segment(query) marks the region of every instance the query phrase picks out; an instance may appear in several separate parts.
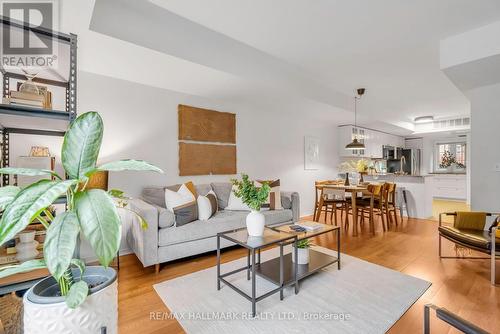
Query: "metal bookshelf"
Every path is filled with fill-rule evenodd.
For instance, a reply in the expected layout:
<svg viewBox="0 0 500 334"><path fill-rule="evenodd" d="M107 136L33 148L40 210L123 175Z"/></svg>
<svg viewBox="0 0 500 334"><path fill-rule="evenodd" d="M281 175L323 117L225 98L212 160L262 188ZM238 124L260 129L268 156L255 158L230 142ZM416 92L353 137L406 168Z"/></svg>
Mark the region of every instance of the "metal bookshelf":
<svg viewBox="0 0 500 334"><path fill-rule="evenodd" d="M49 86L55 86L65 88L65 110L54 110L8 104L0 104L0 131L2 134L2 159L1 163L3 167L9 166L10 134L44 135L51 136L63 136L72 120L76 119L77 111L77 35L73 34L66 34L24 24L20 22L13 21L6 17L0 15L0 24L37 33L53 39L69 46L69 58L68 81L63 81L53 80L48 78L36 77L32 81ZM25 76L21 74L7 71L0 65L0 72L2 76L2 93L3 97L7 97L9 93L12 79L22 80L26 80ZM2 175L2 186L9 185L9 175Z"/></svg>
<svg viewBox="0 0 500 334"><path fill-rule="evenodd" d="M1 156L1 167L9 167L10 144L11 138L10 134L57 136L64 136L71 122L76 118L77 112L77 34L65 34L45 29L32 27L0 15L0 24L38 33L66 45L64 49L69 51L68 59L69 63L67 75L65 74L64 79L69 78L65 81L55 80L48 77L36 77L32 81L48 86L65 88L65 105L64 110L55 110L9 104L0 104L0 130L2 138ZM42 269L28 273L12 276L6 281L0 281L0 295L15 291L26 289L30 287L49 273ZM12 80L23 81L27 79L23 74L8 71L0 65L0 73L2 77L2 97L8 97ZM2 186L8 185L10 180L8 175L2 175ZM66 204L66 199L64 195L55 202L58 204ZM79 257L78 250L75 257Z"/></svg>

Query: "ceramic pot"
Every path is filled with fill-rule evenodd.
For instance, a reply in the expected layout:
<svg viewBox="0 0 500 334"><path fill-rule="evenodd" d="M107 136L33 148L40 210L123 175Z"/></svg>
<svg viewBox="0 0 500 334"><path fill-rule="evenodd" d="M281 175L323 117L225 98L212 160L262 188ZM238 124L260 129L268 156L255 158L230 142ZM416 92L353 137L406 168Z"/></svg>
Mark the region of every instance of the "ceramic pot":
<svg viewBox="0 0 500 334"><path fill-rule="evenodd" d="M297 262L297 264L308 264L309 262L309 248L298 248L297 251L297 260L296 262L295 255L295 250L296 249L292 248L292 260L294 263Z"/></svg>
<svg viewBox="0 0 500 334"><path fill-rule="evenodd" d="M33 239L35 239L35 231L24 231L18 234L20 242L16 244L15 248L16 250L16 259L20 262L22 262L36 258L39 253L37 249L39 243Z"/></svg>
<svg viewBox="0 0 500 334"><path fill-rule="evenodd" d="M53 276L43 279L28 290L23 297L24 311L24 334L67 333L89 334L102 333L104 327L107 334L117 334L118 309L117 288L117 275L115 269L96 266L87 267L82 279L90 285L99 285L90 288L88 297L78 308L72 309L68 308L63 297L57 295L59 287ZM80 278L79 270L73 270L73 276L77 282Z"/></svg>
<svg viewBox="0 0 500 334"><path fill-rule="evenodd" d="M262 237L263 235L265 224L265 219L264 215L260 212L255 210L253 210L247 215L246 219L246 223L248 234L249 236L256 237Z"/></svg>

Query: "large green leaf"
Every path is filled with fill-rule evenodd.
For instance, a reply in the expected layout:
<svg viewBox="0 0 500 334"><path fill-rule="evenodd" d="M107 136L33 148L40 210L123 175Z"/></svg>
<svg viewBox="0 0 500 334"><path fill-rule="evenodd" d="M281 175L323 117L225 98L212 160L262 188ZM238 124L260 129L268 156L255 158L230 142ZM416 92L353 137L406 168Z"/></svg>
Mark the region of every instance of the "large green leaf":
<svg viewBox="0 0 500 334"><path fill-rule="evenodd" d="M71 264L77 267L80 271L80 274L82 277L85 271L86 266L84 261L80 259L72 259L71 262Z"/></svg>
<svg viewBox="0 0 500 334"><path fill-rule="evenodd" d="M87 284L85 281L81 280L71 285L68 295L66 297L66 303L69 308L73 309L77 307L84 302L88 294L89 289Z"/></svg>
<svg viewBox="0 0 500 334"><path fill-rule="evenodd" d="M15 274L31 271L37 269L41 269L46 268L45 260L41 259L35 259L37 260L32 260L26 261L18 265L14 265L1 268L0 271L0 278L2 278Z"/></svg>
<svg viewBox="0 0 500 334"><path fill-rule="evenodd" d="M17 195L21 189L19 187L15 186L6 186L0 188L0 211L5 209L13 200Z"/></svg>
<svg viewBox="0 0 500 334"><path fill-rule="evenodd" d="M81 115L72 123L64 138L62 149L62 163L65 170L71 178L83 178L87 172L95 168L102 140L103 132L103 123L101 118L97 112L89 112Z"/></svg>
<svg viewBox="0 0 500 334"><path fill-rule="evenodd" d="M56 173L50 170L42 169L20 168L10 167L6 167L4 168L0 168L0 174L13 174L29 176L36 176L51 175L55 175Z"/></svg>
<svg viewBox="0 0 500 334"><path fill-rule="evenodd" d="M126 160L122 160L106 163L98 167L97 166L97 170L116 171L123 171L127 170L136 171L152 171L160 173L164 173L161 169L143 160L138 160L128 159Z"/></svg>
<svg viewBox="0 0 500 334"><path fill-rule="evenodd" d="M0 245L14 237L18 233L24 229L41 211L50 205L58 198L68 190L68 188L77 183L77 180L57 181L41 180L20 191L11 203L7 207L4 212L0 221Z"/></svg>
<svg viewBox="0 0 500 334"><path fill-rule="evenodd" d="M121 222L114 204L111 198L105 191L98 189L94 189L86 191L75 193L75 205L81 229L85 237L91 245L102 266L108 266L111 261L116 255L119 248L121 236Z"/></svg>
<svg viewBox="0 0 500 334"><path fill-rule="evenodd" d="M78 218L74 212L67 211L57 216L48 228L44 245L44 254L48 269L52 275L57 280L59 280L69 266L74 253L79 229Z"/></svg>

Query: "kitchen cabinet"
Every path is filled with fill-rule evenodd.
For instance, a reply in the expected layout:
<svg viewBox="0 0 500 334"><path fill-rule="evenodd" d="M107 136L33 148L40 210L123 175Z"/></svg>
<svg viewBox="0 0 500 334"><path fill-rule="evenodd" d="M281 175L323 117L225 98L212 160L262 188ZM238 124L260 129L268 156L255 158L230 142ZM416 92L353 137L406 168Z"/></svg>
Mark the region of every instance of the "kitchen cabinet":
<svg viewBox="0 0 500 334"><path fill-rule="evenodd" d="M345 157L365 157L366 151L368 150L348 150L345 148L347 144L351 143L354 138L357 138L359 142L366 143L367 136L366 129L352 126L348 125L346 126L342 126L338 127L339 133L338 139L339 147L339 152L340 156Z"/></svg>
<svg viewBox="0 0 500 334"><path fill-rule="evenodd" d="M398 147L404 147L404 138L399 136L393 135L378 131L350 125L338 126L338 132L339 154L342 157L361 157L377 159L381 159L383 156L383 146L388 145ZM345 146L353 140L354 136L357 136L358 141L365 143L365 150L346 150Z"/></svg>
<svg viewBox="0 0 500 334"><path fill-rule="evenodd" d="M458 174L433 174L432 181L432 198L440 198L460 200L465 200L467 196L466 176Z"/></svg>

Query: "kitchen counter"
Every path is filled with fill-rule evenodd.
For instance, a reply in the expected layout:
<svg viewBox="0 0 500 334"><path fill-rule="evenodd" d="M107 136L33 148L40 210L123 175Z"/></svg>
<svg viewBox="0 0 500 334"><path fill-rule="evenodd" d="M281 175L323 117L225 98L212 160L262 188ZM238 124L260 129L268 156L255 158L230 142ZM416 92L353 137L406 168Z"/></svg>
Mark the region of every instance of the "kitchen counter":
<svg viewBox="0 0 500 334"><path fill-rule="evenodd" d="M396 183L397 199L398 204L402 198L402 194L401 190L405 190L408 204L408 213L410 217L427 219L432 216L432 196L430 192L432 183L433 175L410 175L388 174L378 174L374 175L366 175L363 177L366 182L389 182ZM404 216L406 216L406 212L404 212Z"/></svg>

